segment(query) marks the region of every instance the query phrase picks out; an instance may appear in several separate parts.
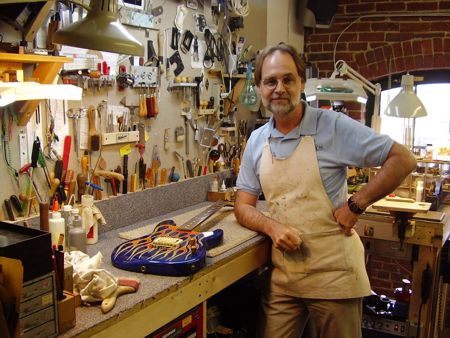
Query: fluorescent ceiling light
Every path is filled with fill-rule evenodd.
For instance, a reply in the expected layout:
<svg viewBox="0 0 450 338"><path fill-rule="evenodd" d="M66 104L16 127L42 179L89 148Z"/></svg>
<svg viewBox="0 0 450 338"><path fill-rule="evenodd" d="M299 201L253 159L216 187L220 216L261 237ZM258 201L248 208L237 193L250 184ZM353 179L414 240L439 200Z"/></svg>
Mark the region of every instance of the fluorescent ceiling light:
<svg viewBox="0 0 450 338"><path fill-rule="evenodd" d="M306 101L324 100L337 101L335 100L348 101L355 101L366 105L367 99L367 94L361 84L351 79L334 78L334 79L329 78L325 79L310 78L306 81L305 90Z"/></svg>
<svg viewBox="0 0 450 338"><path fill-rule="evenodd" d="M81 48L112 52L129 55L144 56L144 46L135 38L126 29L120 22L118 16L118 0L91 0L87 15L82 19L74 23L55 32L52 42Z"/></svg>
<svg viewBox="0 0 450 338"><path fill-rule="evenodd" d="M15 101L49 99L66 100L81 100L82 96L82 89L76 86L63 84L56 85L48 84L41 84L34 82L0 82L1 97L3 100L3 90L9 90L9 98L15 98L6 105ZM1 103L2 106L6 104Z"/></svg>
<svg viewBox="0 0 450 338"><path fill-rule="evenodd" d="M0 87L0 107L3 107L15 101L16 100L14 88L10 87Z"/></svg>
<svg viewBox="0 0 450 338"><path fill-rule="evenodd" d="M401 82L402 88L399 94L389 103L384 112L385 115L393 117L408 118L412 118L423 117L427 115L427 112L423 104L414 92L413 88L414 84L414 76L407 74L402 76Z"/></svg>

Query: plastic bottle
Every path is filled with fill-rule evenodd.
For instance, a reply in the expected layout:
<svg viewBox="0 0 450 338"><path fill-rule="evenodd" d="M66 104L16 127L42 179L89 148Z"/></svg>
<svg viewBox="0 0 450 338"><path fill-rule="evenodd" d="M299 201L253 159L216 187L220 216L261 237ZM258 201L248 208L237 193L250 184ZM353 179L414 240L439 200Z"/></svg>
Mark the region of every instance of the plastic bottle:
<svg viewBox="0 0 450 338"><path fill-rule="evenodd" d="M86 233L83 227L81 216L79 214L79 210L76 208L72 210L72 225L69 230L69 238L70 248L69 246L70 251L78 250L86 253Z"/></svg>
<svg viewBox="0 0 450 338"><path fill-rule="evenodd" d="M53 211L49 220L49 231L51 234L51 240L52 246L54 245L58 246L60 243L59 244L59 240L61 233L64 237L65 231L65 225L64 218L61 217L61 213L58 211ZM65 240L62 240L63 247L64 249L64 244Z"/></svg>
<svg viewBox="0 0 450 338"><path fill-rule="evenodd" d="M421 202L423 198L424 184L424 182L420 180L418 180L416 184L416 194L415 198L416 202Z"/></svg>
<svg viewBox="0 0 450 338"><path fill-rule="evenodd" d="M61 216L64 218L65 222L65 247L68 248L70 247L69 240L69 230L72 225L72 206L69 204L65 205L64 205L63 209L59 212L61 212Z"/></svg>
<svg viewBox="0 0 450 338"><path fill-rule="evenodd" d="M211 185L210 190L215 192L219 191L219 178L220 177L216 176L211 183Z"/></svg>
<svg viewBox="0 0 450 338"><path fill-rule="evenodd" d="M92 195L82 195L81 201L82 207L81 215L84 228L86 232L86 244L94 244L98 242L98 224L96 218L94 217L92 208L94 199Z"/></svg>

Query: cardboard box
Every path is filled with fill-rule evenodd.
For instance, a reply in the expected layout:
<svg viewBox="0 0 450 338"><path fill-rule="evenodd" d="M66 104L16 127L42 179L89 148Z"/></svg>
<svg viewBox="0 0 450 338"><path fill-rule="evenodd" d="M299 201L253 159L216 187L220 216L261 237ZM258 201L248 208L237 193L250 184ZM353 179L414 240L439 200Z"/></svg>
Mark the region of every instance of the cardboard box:
<svg viewBox="0 0 450 338"><path fill-rule="evenodd" d="M65 298L59 301L58 302L58 322L59 334L63 333L76 325L75 306L75 298L73 294L69 292L64 291Z"/></svg>
<svg viewBox="0 0 450 338"><path fill-rule="evenodd" d="M72 264L68 263L69 262L64 262L64 290L68 291L71 293L73 293L73 268Z"/></svg>

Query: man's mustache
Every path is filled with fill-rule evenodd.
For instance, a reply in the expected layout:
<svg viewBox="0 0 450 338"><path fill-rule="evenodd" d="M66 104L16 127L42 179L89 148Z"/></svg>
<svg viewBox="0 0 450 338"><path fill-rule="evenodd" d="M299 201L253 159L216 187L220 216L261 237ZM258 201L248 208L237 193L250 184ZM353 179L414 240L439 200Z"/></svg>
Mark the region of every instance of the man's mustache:
<svg viewBox="0 0 450 338"><path fill-rule="evenodd" d="M289 101L290 97L289 95L279 95L271 97L271 100L284 99L288 99Z"/></svg>

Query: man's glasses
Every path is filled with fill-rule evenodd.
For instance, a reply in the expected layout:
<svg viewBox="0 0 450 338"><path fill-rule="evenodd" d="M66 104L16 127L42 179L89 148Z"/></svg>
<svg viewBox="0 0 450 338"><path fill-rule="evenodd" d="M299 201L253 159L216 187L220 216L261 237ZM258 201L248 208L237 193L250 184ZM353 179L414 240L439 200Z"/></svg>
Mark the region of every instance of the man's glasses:
<svg viewBox="0 0 450 338"><path fill-rule="evenodd" d="M278 84L280 80L282 84L285 89L289 89L294 87L298 82L298 77L297 77L293 75L287 75L283 77L279 79L278 79L274 77L271 77L263 79L262 84L265 88L272 90L274 90L278 85Z"/></svg>

